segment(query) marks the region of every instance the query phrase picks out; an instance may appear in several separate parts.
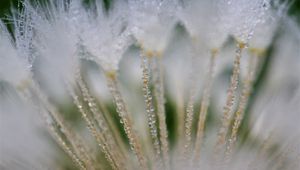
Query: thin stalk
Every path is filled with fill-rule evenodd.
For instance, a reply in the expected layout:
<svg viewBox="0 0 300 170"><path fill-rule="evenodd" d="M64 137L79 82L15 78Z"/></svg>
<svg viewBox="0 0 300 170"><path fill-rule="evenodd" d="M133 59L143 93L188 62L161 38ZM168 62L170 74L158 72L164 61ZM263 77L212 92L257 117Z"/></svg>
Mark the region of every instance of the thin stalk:
<svg viewBox="0 0 300 170"><path fill-rule="evenodd" d="M86 121L88 129L94 138L96 139L97 143L103 152L106 158L110 164L112 168L116 170L120 168L113 159L112 154L111 156L110 150L106 141L102 133L98 131L94 122L90 117L83 107L84 104L79 100L79 98L74 92L72 88L69 84L67 84L68 88L68 91L72 98L74 103L77 107L81 114L84 120Z"/></svg>
<svg viewBox="0 0 300 170"><path fill-rule="evenodd" d="M42 105L40 109L44 109L44 114L45 122L47 117L51 117L54 122L59 128L56 132L52 130L56 128L54 127L53 127L48 124L49 129L53 132L52 136L55 137L60 134L59 133L63 135L65 140L64 142L66 143L70 143L71 147L70 149L65 148L64 150L69 150L68 152L73 153L77 154L81 161L85 163L86 167L89 169L95 169L93 165L94 160L90 157L86 148L79 136L75 133L74 132L61 115L56 109L48 100L45 94L41 91L39 86L33 81L31 81L31 87L28 89L27 98L32 101L32 95L30 98L29 93L35 96L38 98L38 102ZM62 137L61 139L57 139L57 141L61 141ZM64 144L60 144L63 148ZM73 147L73 151L71 152L71 148Z"/></svg>
<svg viewBox="0 0 300 170"><path fill-rule="evenodd" d="M191 70L190 77L190 83L191 85L189 93L189 97L186 108L185 113L185 117L183 123L184 127L183 131L184 133L183 145L184 146L179 149L182 149L181 153L183 153L183 161L182 168L188 165L190 169L192 159L190 159L192 155L189 153L192 153L192 146L191 148L192 139L191 132L192 134L192 129L194 114L194 107L196 95L197 86L196 69L197 68L195 64L197 60L193 57ZM197 52L197 48L194 46L195 53Z"/></svg>
<svg viewBox="0 0 300 170"><path fill-rule="evenodd" d="M244 113L248 104L249 98L251 94L253 84L254 78L255 80L255 75L257 68L257 60L258 56L250 56L249 61L248 69L246 78L243 83L243 87L241 97L240 95L240 100L237 111L235 113L234 117L234 121L231 132L231 135L228 141L228 145L226 148L226 156L230 157L230 156L232 153L232 151L237 139L237 134L242 120L244 116Z"/></svg>
<svg viewBox="0 0 300 170"><path fill-rule="evenodd" d="M158 136L157 122L157 118L155 112L153 103L153 99L150 88L149 84L150 82L150 70L151 58L149 57L145 57L143 54L141 58L142 62L141 65L142 71L143 89L143 93L146 106L146 110L148 119L148 123L150 131L150 136L151 136L154 149L154 155L155 161L157 165L156 169L160 167L161 165L161 157L160 142Z"/></svg>
<svg viewBox="0 0 300 170"><path fill-rule="evenodd" d="M61 120L57 121L53 115L53 111L52 113L50 112L43 106L40 107L41 103L35 103L33 98L36 96L36 92L35 88L30 87L26 87L28 88L24 89L20 92L21 96L35 106L39 108L36 109L42 110L39 112L42 113L42 117L45 122L46 126L47 124L47 129L49 133L56 142L71 159L78 168L82 170L86 170L87 169L85 164L83 160L78 155L79 151L77 150L80 148L76 147L68 146L68 144L71 141L69 137L71 135L67 135L70 131L66 130L65 125L66 124L62 124L62 126L60 126L59 122L63 121ZM34 81L30 83L34 84ZM40 100L39 96L37 96Z"/></svg>
<svg viewBox="0 0 300 170"><path fill-rule="evenodd" d="M192 79L192 86L190 92L190 96L188 101L186 110L185 125L185 135L184 150L183 155L184 153L184 159L186 160L192 155L187 155L190 153L191 149L191 141L192 139L191 134L192 130L192 126L194 115L194 106L196 94L196 86L195 79Z"/></svg>
<svg viewBox="0 0 300 170"><path fill-rule="evenodd" d="M88 102L88 106L92 114L93 115L91 115L100 128L104 138L107 143L107 144L109 147L110 153L113 155L114 159L114 160L118 166L119 167L125 168L124 160L125 162L126 160L124 154L116 144L111 131L103 115L97 107L97 105L94 98L91 96L84 82L80 73L77 73L76 77L76 81L78 84L82 93L84 101Z"/></svg>
<svg viewBox="0 0 300 170"><path fill-rule="evenodd" d="M239 43L236 50L235 54L235 58L233 68L233 72L231 76L229 90L228 88L226 103L223 109L222 125L221 126L218 133L217 142L215 146L215 156L217 156L223 148L225 144L226 140L226 136L230 125L231 117L234 103L236 102L236 98L235 93L237 89L239 80L240 66L240 61L242 54L243 49L245 48L245 44L241 43Z"/></svg>
<svg viewBox="0 0 300 170"><path fill-rule="evenodd" d="M164 91L163 77L162 66L162 62L160 57L155 57L152 66L153 77L154 87L154 96L156 100L157 108L157 112L159 124L160 138L160 139L162 154L164 162L165 169L170 169L170 162L169 153L168 134L166 122L165 104Z"/></svg>
<svg viewBox="0 0 300 170"><path fill-rule="evenodd" d="M129 140L129 142L131 149L135 154L137 157L139 164L142 169L147 169L147 167L143 153L142 154L141 144L136 133L133 128L133 124L130 118L129 111L128 113L127 107L119 89L118 84L116 77L116 73L114 72L108 72L106 73L107 85L113 97L115 103L117 107L117 111L121 120L119 121L123 124L125 132Z"/></svg>
<svg viewBox="0 0 300 170"><path fill-rule="evenodd" d="M72 148L67 145L66 143L57 132L53 126L49 124L48 125L48 129L50 130L48 130L51 135L56 141L64 151L66 153L67 153L72 160L75 164L78 167L82 170L87 170L87 169L84 164L82 160L80 160L80 159Z"/></svg>
<svg viewBox="0 0 300 170"><path fill-rule="evenodd" d="M176 92L176 109L178 126L177 131L177 136L178 142L177 140L176 147L177 145L179 149L182 143L183 143L182 141L184 129L184 125L185 111L184 107L185 107L183 91L182 92L182 88L176 87L177 89ZM174 85L176 86L176 84Z"/></svg>
<svg viewBox="0 0 300 170"><path fill-rule="evenodd" d="M114 121L111 116L112 114L101 100L102 99L97 98L97 100L99 104L100 109L104 116L107 121L109 127L111 128L112 134L114 134L114 136L116 140L117 145L120 147L122 153L127 153L127 147L123 141L121 134L118 128L116 123ZM128 157L125 156L127 160L128 160ZM133 169L129 167L127 167L130 169ZM128 163L129 162L125 163L128 164Z"/></svg>
<svg viewBox="0 0 300 170"><path fill-rule="evenodd" d="M196 162L199 160L202 142L203 142L204 130L205 125L206 121L207 111L210 103L211 91L213 78L215 70L215 59L218 52L218 50L216 49L212 49L211 52L210 61L208 71L207 73L204 87L202 97L200 109L198 124L196 138L194 150L195 151L194 162Z"/></svg>

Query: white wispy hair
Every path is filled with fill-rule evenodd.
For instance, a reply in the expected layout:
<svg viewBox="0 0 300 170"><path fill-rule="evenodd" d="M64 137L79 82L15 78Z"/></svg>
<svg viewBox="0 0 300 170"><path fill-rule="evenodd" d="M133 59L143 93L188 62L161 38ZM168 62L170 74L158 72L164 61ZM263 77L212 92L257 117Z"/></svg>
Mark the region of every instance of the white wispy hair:
<svg viewBox="0 0 300 170"><path fill-rule="evenodd" d="M114 71L118 70L118 66L121 59L123 55L128 48L133 42L128 26L128 10L127 3L121 1L117 1L112 4L112 9L107 12L102 3L98 1L95 5L95 10L84 11L87 13L85 15L83 12L84 17L81 18L84 20L79 20L83 27L82 31L80 35L82 42L87 51L93 56L93 60L100 64L102 68L106 71Z"/></svg>
<svg viewBox="0 0 300 170"><path fill-rule="evenodd" d="M224 29L225 22L222 18L220 11L223 9L218 9L219 0L213 0L212 1L206 0L200 1L194 0L186 2L182 2L184 3L181 8L177 12L177 14L183 24L188 31L191 37L196 41L203 41L207 48L211 49L216 48L220 48L228 37L229 33L228 30Z"/></svg>
<svg viewBox="0 0 300 170"><path fill-rule="evenodd" d="M269 13L270 18L263 22L258 24L256 29L255 30L252 38L249 42L249 47L252 48L257 48L266 49L270 44L274 35L276 30L277 30L279 23L279 18L275 17L273 17L274 15L271 10L270 12L266 12ZM267 13L266 15L268 15Z"/></svg>
<svg viewBox="0 0 300 170"><path fill-rule="evenodd" d="M34 108L25 101L16 93L15 89L11 88L9 84L5 83L0 83L0 128L0 152L1 150L0 159L0 169L42 169L46 166L53 166L55 156L55 152L58 150L53 149L53 145L45 138L46 134L44 130L44 125L41 121L39 114Z"/></svg>
<svg viewBox="0 0 300 170"><path fill-rule="evenodd" d="M287 2L283 3L278 2L278 0L274 0L270 5L273 7L268 10L264 11L264 19L261 20L261 22L257 23L257 25L255 29L254 28L253 36L249 42L249 47L251 48L262 49L266 49L271 43L277 30L278 31L280 23L283 23L285 19L287 21L291 19L287 16L288 5L289 6Z"/></svg>
<svg viewBox="0 0 300 170"><path fill-rule="evenodd" d="M178 1L168 0L161 1L159 0L143 1L145 0L129 0L130 16L129 16L132 32L135 37L140 45L147 51L152 51L158 53L162 53L166 48L172 34L172 31L176 22L175 13L178 7Z"/></svg>
<svg viewBox="0 0 300 170"><path fill-rule="evenodd" d="M248 41L252 38L254 30L258 23L262 23L265 18L265 12L270 9L270 0L256 0L252 1L242 0L221 0L218 4L220 9L219 10L221 13L225 29L228 29L228 32L234 36L237 40L242 42L243 43L248 43Z"/></svg>
<svg viewBox="0 0 300 170"><path fill-rule="evenodd" d="M60 81L62 80L73 83L74 81L74 75L78 66L78 41L79 39L77 33L74 28L76 26L73 22L72 17L72 12L64 2L52 1L52 3L47 4L46 12L43 8L38 6L36 7L27 4L33 18L32 22L35 32L33 43L35 48L37 57L46 62L47 63L46 67L52 68L52 76L59 77Z"/></svg>
<svg viewBox="0 0 300 170"><path fill-rule="evenodd" d="M297 168L297 150L290 154L289 150L299 146L299 131L293 132L300 127L296 121L299 116L299 77L295 73L289 73L290 69L297 68L298 40L290 42L292 36L299 35L299 29L292 30L288 37L273 39L278 34L269 22L277 24L279 15L274 15L277 11L272 11L268 1L261 0L249 1L244 0L202 1L193 1L180 7L178 1L141 0L115 1L109 10L100 2L95 2L95 6L84 6L81 1L52 1L43 7L26 2L21 17L14 17L15 33L15 42L1 22L0 43L0 53L1 57L0 78L18 88L28 87L24 94L39 100L37 108L43 112L49 113L51 120L48 126L59 134L53 136L79 169L97 169L108 166L114 169L264 169L272 168L279 169L283 167L292 170ZM96 149L85 142L81 143L75 134L78 128L68 128L68 121L58 116L55 103L43 96L43 87L24 85L23 81L29 79L36 83L44 79L37 75L47 67L50 82L55 79L68 85L68 92L86 124L91 136L95 138L100 151L104 156L99 157ZM100 93L98 100L94 99L94 88L84 81L93 81L99 72L85 79L84 66L91 67L81 59L92 60L103 69L103 76L97 81ZM223 127L217 119L229 108L228 127ZM264 72L262 64L274 64L267 79L259 79ZM224 143L216 143L218 127L221 133L228 129L224 136ZM250 125L245 131L240 129L242 120L250 120ZM247 108L252 102L252 88L258 92L254 105ZM178 120L178 126L170 130L172 118ZM259 91L257 84L268 82L263 91ZM230 88L226 91L228 80L233 66ZM204 110L209 118L201 125ZM238 48L233 38L227 38L230 33L239 43ZM198 133L202 127L202 134L197 144ZM111 108L111 103L116 104L116 113ZM267 37L260 36L260 32L268 32ZM267 53L269 46L273 47L272 54ZM128 136L125 140L121 136L122 131ZM195 38L200 42L195 50ZM250 41L249 50L243 45ZM234 135L229 135L236 130L241 132ZM29 106L35 107L33 103L27 102ZM21 112L18 107L13 113ZM244 113L251 118L243 118ZM139 73L130 78L135 71ZM120 117L116 122L115 114ZM176 25L179 19L182 25ZM286 54L292 57L280 57ZM276 90L283 92L273 94ZM199 121L200 126L194 130ZM137 40L139 47L133 41ZM142 56L137 55L142 50ZM38 67L42 61L43 67ZM210 52L211 58L206 57Z"/></svg>
<svg viewBox="0 0 300 170"><path fill-rule="evenodd" d="M18 55L23 52L22 49L17 48L15 44L5 26L1 21L0 23L0 40L1 38L0 45L0 75L1 79L10 83L17 88L21 88L27 81L30 77L29 69L29 65L26 60L27 59Z"/></svg>

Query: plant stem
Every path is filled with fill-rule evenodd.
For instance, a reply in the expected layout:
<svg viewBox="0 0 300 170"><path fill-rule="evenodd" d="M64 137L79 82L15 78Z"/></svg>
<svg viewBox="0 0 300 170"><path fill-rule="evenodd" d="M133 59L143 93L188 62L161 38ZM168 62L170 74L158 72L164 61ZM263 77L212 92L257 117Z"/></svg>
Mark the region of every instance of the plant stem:
<svg viewBox="0 0 300 170"><path fill-rule="evenodd" d="M68 91L72 98L74 103L77 107L81 114L84 120L86 121L87 125L88 128L93 137L96 139L97 143L103 152L106 158L110 164L113 169L119 169L117 164L116 163L113 159L112 154L111 156L110 150L102 133L98 131L94 122L88 114L83 107L83 103L79 100L79 98L73 91L72 87L70 85L66 85L68 86Z"/></svg>
<svg viewBox="0 0 300 170"><path fill-rule="evenodd" d="M230 84L229 88L227 92L227 96L226 103L223 110L222 124L218 134L217 142L215 146L215 156L217 156L223 148L225 144L226 140L226 136L230 125L231 118L234 102L235 104L236 98L235 93L237 89L239 80L240 66L240 61L245 44L241 43L238 43L237 48L235 53L235 57L233 69L233 72L230 79Z"/></svg>
<svg viewBox="0 0 300 170"><path fill-rule="evenodd" d="M32 80L29 85L32 85L20 93L22 96L29 101L34 105L38 107L37 109L42 113L42 116L48 128L47 128L52 137L65 152L80 169L95 169L92 164L92 160L89 156L88 153L84 147L83 143L78 135L71 130L67 123L64 119L48 101L47 97L43 93L40 89L38 85ZM35 96L37 99L36 103L34 100Z"/></svg>
<svg viewBox="0 0 300 170"><path fill-rule="evenodd" d="M157 118L155 112L153 103L153 99L150 88L149 84L150 82L150 71L151 57L145 57L143 54L141 58L142 62L141 66L142 70L143 74L142 73L143 87L143 92L144 98L146 105L146 110L148 118L148 123L150 131L150 135L152 139L155 154L154 156L156 165L156 169L160 169L159 168L161 165L161 158L160 154L161 154L160 146L160 142L158 136L157 122Z"/></svg>
<svg viewBox="0 0 300 170"><path fill-rule="evenodd" d="M147 169L147 168L144 156L141 149L141 144L139 140L138 141L138 137L134 131L132 122L130 118L130 116L128 112L127 107L119 90L118 83L116 77L116 72L108 72L106 73L107 85L113 97L115 103L117 107L117 111L121 120L119 121L123 124L125 132L129 140L129 142L131 149L136 155L139 162L140 167L143 169Z"/></svg>
<svg viewBox="0 0 300 170"><path fill-rule="evenodd" d="M153 76L154 88L154 95L156 100L157 108L157 112L159 124L160 135L160 139L161 147L164 163L165 169L168 170L170 169L170 162L169 153L168 134L166 122L165 102L164 93L163 74L162 69L162 65L161 56L160 58L159 56L154 58L154 61L152 67Z"/></svg>
<svg viewBox="0 0 300 170"><path fill-rule="evenodd" d="M79 86L83 96L84 101L86 101L90 110L92 113L91 117L96 121L103 135L103 136L109 147L109 149L114 158L114 160L118 166L119 167L125 168L125 163L126 159L124 155L125 154L121 152L121 150L115 142L115 140L111 131L103 115L97 107L95 100L90 94L84 82L80 73L77 73L76 78L76 80Z"/></svg>
<svg viewBox="0 0 300 170"><path fill-rule="evenodd" d="M253 84L254 78L255 80L255 75L257 68L257 60L258 56L250 56L249 61L248 69L247 73L246 78L243 83L243 87L241 97L240 95L240 100L237 111L235 113L234 117L234 121L231 132L231 135L228 141L228 144L226 148L226 156L230 156L232 154L232 150L235 144L237 139L237 135L239 128L241 124L242 118L243 120L245 110L248 104L249 98L249 97L251 94Z"/></svg>
<svg viewBox="0 0 300 170"><path fill-rule="evenodd" d="M210 51L212 52L211 53L210 60L208 71L207 73L204 87L202 97L200 109L198 124L196 138L195 147L194 151L195 151L194 161L195 163L200 160L199 159L200 155L201 147L203 140L204 130L206 119L207 111L209 106L211 93L212 84L215 68L215 59L218 52L217 48Z"/></svg>

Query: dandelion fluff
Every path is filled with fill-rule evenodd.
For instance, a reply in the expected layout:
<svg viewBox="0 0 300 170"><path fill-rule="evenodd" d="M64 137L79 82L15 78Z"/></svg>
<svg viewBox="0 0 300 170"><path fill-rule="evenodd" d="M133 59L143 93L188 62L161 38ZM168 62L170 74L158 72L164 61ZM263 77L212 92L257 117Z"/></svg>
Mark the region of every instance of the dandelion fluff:
<svg viewBox="0 0 300 170"><path fill-rule="evenodd" d="M57 0L44 4L24 2L21 10L15 10L11 20L14 25L11 36L1 22L0 35L0 112L4 127L0 129L1 140L0 145L5 154L0 154L0 168L7 169L73 169L77 166L80 169L248 169L281 169L294 170L299 169L299 112L299 50L300 30L296 23L286 16L286 3L279 7L269 0L258 0L250 1L242 0L200 1L144 0L112 1L105 3L99 1L88 4L80 0ZM32 120L35 124L37 116L28 116L31 113L40 112L46 121L45 127L55 140L64 153L56 152L54 158L40 147L40 143L25 121ZM64 94L56 98L50 97L54 94L42 85L55 80L61 83L63 89L67 88L70 95ZM14 95L15 91L22 95L22 102L15 98L9 98L7 102L4 94ZM60 103L61 96L73 98L73 105ZM101 67L102 71L95 69L90 72L91 64ZM69 156L71 166L63 158ZM15 113L27 113L24 118ZM251 63L252 58L257 59L258 63ZM92 137L96 138L91 142L87 137ZM82 117L76 117L78 111ZM32 128L41 130L40 126ZM7 86L12 89L7 92ZM50 141L48 137L45 143Z"/></svg>
<svg viewBox="0 0 300 170"><path fill-rule="evenodd" d="M19 57L18 52L15 45L10 37L10 35L6 29L3 23L1 21L0 26L0 52L1 56L0 61L1 64L0 69L0 75L1 79L6 81L10 83L16 87L17 88L22 88L27 84L30 77L29 68L29 66L24 58Z"/></svg>

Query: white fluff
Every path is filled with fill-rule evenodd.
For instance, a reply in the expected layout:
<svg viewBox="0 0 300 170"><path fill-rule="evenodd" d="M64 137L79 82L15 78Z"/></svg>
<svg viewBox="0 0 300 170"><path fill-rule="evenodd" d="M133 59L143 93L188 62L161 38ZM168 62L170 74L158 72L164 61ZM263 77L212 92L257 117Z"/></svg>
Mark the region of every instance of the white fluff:
<svg viewBox="0 0 300 170"><path fill-rule="evenodd" d="M17 88L19 87L21 88L27 82L30 77L28 65L25 60L25 59L20 57L19 55L22 51L18 52L18 49L16 49L15 45L4 25L1 21L0 24L0 79L6 81L10 83Z"/></svg>
<svg viewBox="0 0 300 170"><path fill-rule="evenodd" d="M143 0L130 0L129 3L130 11L130 15L129 17L132 31L139 44L146 50L152 51L158 53L163 53L165 50L172 34L172 30L176 22L175 13L177 9L177 0L164 0L166 1L154 0L145 1Z"/></svg>

